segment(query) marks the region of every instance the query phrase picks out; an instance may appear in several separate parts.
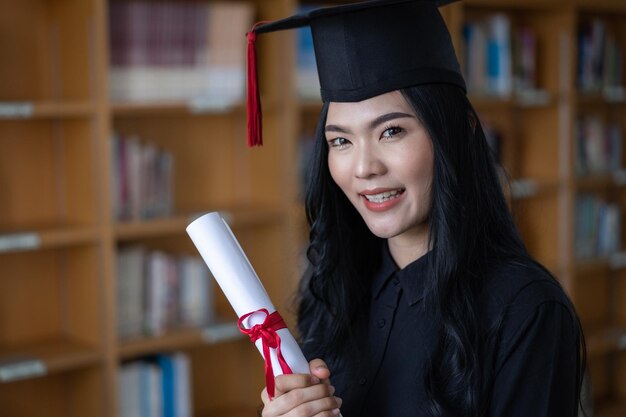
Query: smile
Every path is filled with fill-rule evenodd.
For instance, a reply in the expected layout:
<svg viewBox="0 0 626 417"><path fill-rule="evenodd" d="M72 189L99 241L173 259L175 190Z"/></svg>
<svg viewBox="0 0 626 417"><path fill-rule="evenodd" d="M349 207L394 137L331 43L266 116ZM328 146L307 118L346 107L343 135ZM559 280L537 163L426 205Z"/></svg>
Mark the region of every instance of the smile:
<svg viewBox="0 0 626 417"><path fill-rule="evenodd" d="M397 189L383 192L376 194L362 194L369 202L378 203L382 203L399 197L404 191L404 189Z"/></svg>

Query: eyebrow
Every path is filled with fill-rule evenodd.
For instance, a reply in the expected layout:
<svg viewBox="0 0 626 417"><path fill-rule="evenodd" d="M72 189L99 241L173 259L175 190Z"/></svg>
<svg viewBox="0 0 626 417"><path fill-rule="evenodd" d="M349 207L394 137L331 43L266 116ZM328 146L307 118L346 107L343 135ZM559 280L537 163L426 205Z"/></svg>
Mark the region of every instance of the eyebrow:
<svg viewBox="0 0 626 417"><path fill-rule="evenodd" d="M413 115L401 112L392 112L379 116L370 122L369 127L370 130L375 128L382 124L391 120L402 118L416 118ZM325 131L328 132L351 133L350 130L337 125L328 125L325 127Z"/></svg>

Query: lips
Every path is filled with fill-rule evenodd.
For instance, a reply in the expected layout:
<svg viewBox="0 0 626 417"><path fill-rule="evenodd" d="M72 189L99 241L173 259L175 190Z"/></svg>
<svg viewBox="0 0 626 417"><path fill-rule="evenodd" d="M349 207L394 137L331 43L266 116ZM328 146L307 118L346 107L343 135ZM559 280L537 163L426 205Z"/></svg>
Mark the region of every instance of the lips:
<svg viewBox="0 0 626 417"><path fill-rule="evenodd" d="M405 190L404 188L376 188L378 189L367 190L360 193L360 195L363 200L365 206L369 211L380 212L385 211L390 209L400 202L403 198Z"/></svg>

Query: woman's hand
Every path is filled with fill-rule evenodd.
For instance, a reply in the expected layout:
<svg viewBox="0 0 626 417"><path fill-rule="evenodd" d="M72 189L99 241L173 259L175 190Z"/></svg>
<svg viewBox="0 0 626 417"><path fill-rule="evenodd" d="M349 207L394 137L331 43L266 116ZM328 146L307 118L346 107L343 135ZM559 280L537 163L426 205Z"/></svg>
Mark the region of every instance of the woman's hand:
<svg viewBox="0 0 626 417"><path fill-rule="evenodd" d="M275 378L275 397L270 402L266 388L262 391L261 396L264 406L262 413L263 417L287 416L292 417L338 417L342 399L333 396L335 390L329 382L330 372L325 363L320 359L315 359L309 363L311 375L299 374L281 375Z"/></svg>

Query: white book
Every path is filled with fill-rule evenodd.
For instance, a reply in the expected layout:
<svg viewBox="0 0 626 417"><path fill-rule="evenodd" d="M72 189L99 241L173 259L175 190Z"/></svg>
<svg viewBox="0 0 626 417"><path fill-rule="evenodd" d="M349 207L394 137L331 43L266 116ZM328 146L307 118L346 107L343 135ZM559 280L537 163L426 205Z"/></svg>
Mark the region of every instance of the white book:
<svg viewBox="0 0 626 417"><path fill-rule="evenodd" d="M119 403L120 409L118 414L122 417L137 417L141 415L140 398L140 370L141 366L139 362L131 362L131 363L121 366L118 373L120 379L119 388Z"/></svg>
<svg viewBox="0 0 626 417"><path fill-rule="evenodd" d="M143 305L142 301L143 295L144 270L145 262L145 252L143 248L136 246L124 248L118 251L117 258L117 312L118 334L121 339L138 336L142 333L143 315Z"/></svg>
<svg viewBox="0 0 626 417"><path fill-rule="evenodd" d="M175 391L176 417L193 417L191 381L191 369L189 357L185 354L180 352L173 355L175 378Z"/></svg>
<svg viewBox="0 0 626 417"><path fill-rule="evenodd" d="M145 298L145 330L148 335L153 336L160 336L165 332L166 328L167 264L167 257L164 253L156 251L151 253L148 257L147 266Z"/></svg>
<svg viewBox="0 0 626 417"><path fill-rule="evenodd" d="M141 173L140 178L141 182L140 189L140 207L141 218L151 218L155 216L155 200L157 187L156 180L156 175L155 171L157 155L157 149L152 143L146 143L141 146L141 165L140 169Z"/></svg>
<svg viewBox="0 0 626 417"><path fill-rule="evenodd" d="M213 318L213 301L214 295L212 289L210 273L208 269L201 259L192 257L185 257L180 261L181 269L180 294L181 320L185 325L196 326L201 326L210 322Z"/></svg>
<svg viewBox="0 0 626 417"><path fill-rule="evenodd" d="M129 215L130 219L135 220L139 219L141 215L141 182L142 184L141 175L141 144L138 138L134 136L126 139L127 167L127 179L128 183Z"/></svg>
<svg viewBox="0 0 626 417"><path fill-rule="evenodd" d="M162 417L163 409L162 382L162 375L160 367L154 363L144 362L140 362L140 417Z"/></svg>
<svg viewBox="0 0 626 417"><path fill-rule="evenodd" d="M156 211L161 216L170 216L173 212L174 173L174 160L172 154L168 152L160 152L158 156L157 167L157 182L158 186L157 197L157 206Z"/></svg>

